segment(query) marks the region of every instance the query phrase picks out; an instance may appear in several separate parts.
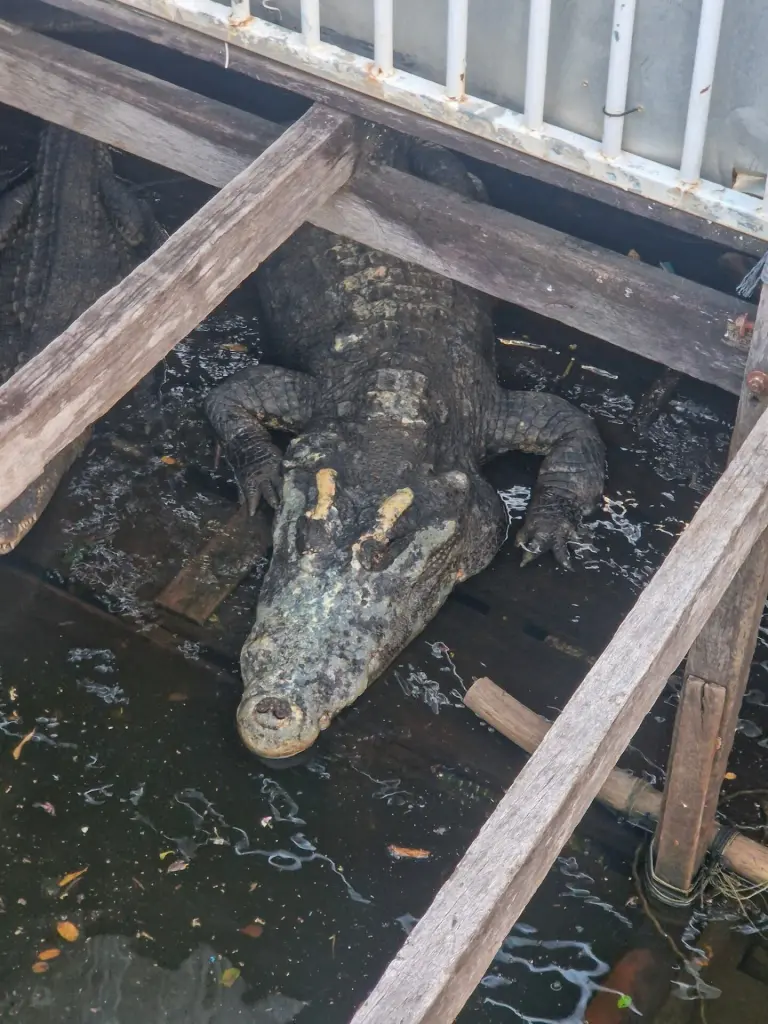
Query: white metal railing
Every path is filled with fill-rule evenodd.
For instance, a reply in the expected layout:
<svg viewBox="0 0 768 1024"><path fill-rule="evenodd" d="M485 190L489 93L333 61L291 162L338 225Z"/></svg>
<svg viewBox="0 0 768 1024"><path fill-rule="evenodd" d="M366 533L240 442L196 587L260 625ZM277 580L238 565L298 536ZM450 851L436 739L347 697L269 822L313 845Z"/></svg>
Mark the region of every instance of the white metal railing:
<svg viewBox="0 0 768 1024"><path fill-rule="evenodd" d="M768 217L761 197L700 178L725 0L702 0L697 41L679 168L631 153L623 146L637 0L614 0L602 136L599 140L548 123L545 119L551 0L530 0L523 110L518 112L467 93L467 30L473 26L470 0L446 0L445 81L441 84L394 67L394 0L355 0L356 4L369 4L373 17L373 60L321 40L321 0L300 0L300 32L266 20L253 12L275 5L264 0L231 0L230 6L216 0L116 0L130 7L148 12L401 107L506 146L739 231L768 240ZM477 30L494 32L492 24Z"/></svg>

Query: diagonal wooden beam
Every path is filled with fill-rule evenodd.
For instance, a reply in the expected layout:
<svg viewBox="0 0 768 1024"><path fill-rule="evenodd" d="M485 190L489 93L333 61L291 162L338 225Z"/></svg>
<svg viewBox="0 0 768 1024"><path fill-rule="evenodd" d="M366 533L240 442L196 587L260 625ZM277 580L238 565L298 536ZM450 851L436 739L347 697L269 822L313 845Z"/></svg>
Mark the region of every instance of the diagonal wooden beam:
<svg viewBox="0 0 768 1024"><path fill-rule="evenodd" d="M349 179L355 160L354 124L351 117L314 106L261 156L232 180L138 268L107 293L0 388L0 509L14 499L34 480L53 457L107 411L268 256L322 203Z"/></svg>
<svg viewBox="0 0 768 1024"><path fill-rule="evenodd" d="M741 336L736 322L754 307L716 291L495 208L469 200L385 166L356 175L350 185L323 208L310 212L309 219L318 225L427 268L734 393L739 391L748 344ZM0 100L221 187L278 136L280 128L255 116L78 49L0 22Z"/></svg>
<svg viewBox="0 0 768 1024"><path fill-rule="evenodd" d="M763 415L604 651L488 820L382 977L378 985L354 1016L352 1024L439 1024L454 1020L511 928L546 875L572 831L602 787L623 750L728 587L749 552L768 525L768 417Z"/></svg>

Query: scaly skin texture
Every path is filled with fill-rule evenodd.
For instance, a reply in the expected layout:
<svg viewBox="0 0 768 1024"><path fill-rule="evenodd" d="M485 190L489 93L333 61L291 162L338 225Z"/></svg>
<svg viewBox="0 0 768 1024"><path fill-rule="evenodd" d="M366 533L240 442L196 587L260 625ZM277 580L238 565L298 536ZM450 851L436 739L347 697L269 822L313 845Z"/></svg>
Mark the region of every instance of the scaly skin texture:
<svg viewBox="0 0 768 1024"><path fill-rule="evenodd" d="M481 464L495 454L516 449L545 456L526 518L516 540L530 558L550 549L561 563L568 564L568 543L576 538L582 514L592 509L603 487L605 448L591 419L557 396L505 391L496 382L491 301L456 282L306 225L279 249L256 276L265 316L286 366L257 365L229 378L208 395L206 409L252 511L263 499L277 508L272 561L264 580L255 625L240 655L244 691L237 718L241 738L252 751L264 757L288 757L308 748L338 712L354 701L436 614L456 583L487 567L504 540L506 520L497 494L481 475ZM371 129L379 157L402 165L401 147L414 171L438 184L477 198L482 188L450 153L422 144L405 144ZM295 434L283 462L267 431L276 427Z"/></svg>
<svg viewBox="0 0 768 1024"><path fill-rule="evenodd" d="M0 196L0 384L5 383L21 364L36 355L105 292L114 286L160 243L164 237L149 208L137 198L115 177L109 152L103 144L50 124L43 131L32 177ZM12 551L39 518L68 468L84 449L90 436L90 428L49 463L43 473L10 505L0 512L0 555Z"/></svg>

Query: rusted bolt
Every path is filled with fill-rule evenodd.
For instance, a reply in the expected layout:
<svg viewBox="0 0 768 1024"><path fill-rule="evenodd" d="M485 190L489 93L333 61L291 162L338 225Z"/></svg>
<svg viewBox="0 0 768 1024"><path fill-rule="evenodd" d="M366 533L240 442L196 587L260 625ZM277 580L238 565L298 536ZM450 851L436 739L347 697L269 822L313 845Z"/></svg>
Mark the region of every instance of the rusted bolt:
<svg viewBox="0 0 768 1024"><path fill-rule="evenodd" d="M764 397L768 395L768 374L759 370L754 370L747 374L746 383L748 390L757 396Z"/></svg>

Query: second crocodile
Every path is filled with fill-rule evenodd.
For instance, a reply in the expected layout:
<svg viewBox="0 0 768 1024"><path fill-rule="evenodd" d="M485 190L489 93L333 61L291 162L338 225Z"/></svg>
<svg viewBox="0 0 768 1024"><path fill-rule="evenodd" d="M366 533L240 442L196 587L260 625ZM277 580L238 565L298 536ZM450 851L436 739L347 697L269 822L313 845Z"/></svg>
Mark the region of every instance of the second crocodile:
<svg viewBox="0 0 768 1024"><path fill-rule="evenodd" d="M456 584L488 566L506 537L507 521L497 493L481 474L481 464L496 454L515 449L545 456L518 541L530 558L551 549L559 562L568 563L568 544L576 538L582 514L593 509L603 485L605 450L593 421L563 399L549 394L505 391L496 382L491 300L449 279L307 225L281 246L256 276L266 320L279 347L284 366L258 365L234 375L209 393L207 410L251 510L264 500L277 507L271 563L263 582L254 627L240 654L244 691L238 712L238 727L244 743L261 757L290 757L309 747L338 712L355 700L435 615ZM424 144L401 142L385 133L380 139L377 158L402 167L404 158L419 176L471 198L484 198L480 186L454 155ZM295 434L284 459L267 431L278 428Z"/></svg>
<svg viewBox="0 0 768 1024"><path fill-rule="evenodd" d="M5 383L20 365L31 359L162 242L164 236L150 209L115 176L109 151L103 144L54 125L47 125L42 132L37 158L31 176L0 196L0 384ZM84 449L90 436L90 428L51 461L40 476L15 500L0 513L0 555L11 552L38 520L69 467Z"/></svg>

